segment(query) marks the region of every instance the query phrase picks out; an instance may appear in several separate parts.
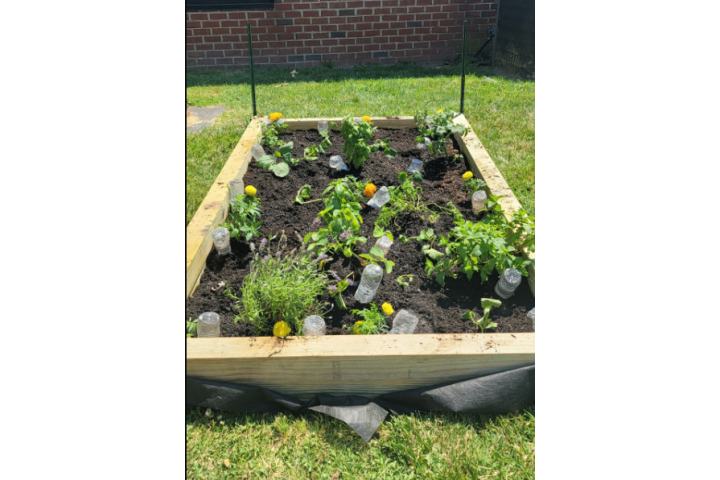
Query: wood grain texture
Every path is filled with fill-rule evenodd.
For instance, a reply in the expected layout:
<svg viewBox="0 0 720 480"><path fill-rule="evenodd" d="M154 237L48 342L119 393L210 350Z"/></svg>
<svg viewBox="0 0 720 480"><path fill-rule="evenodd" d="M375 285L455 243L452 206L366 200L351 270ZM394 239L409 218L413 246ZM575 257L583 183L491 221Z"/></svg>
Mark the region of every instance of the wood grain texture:
<svg viewBox="0 0 720 480"><path fill-rule="evenodd" d="M271 337L187 339L187 376L205 378L260 386L301 398L307 398L317 393L364 395L371 397L394 391L432 385L444 382L460 380L534 364L535 360L534 332L510 334L443 334L289 337L284 341Z"/></svg>
<svg viewBox="0 0 720 480"><path fill-rule="evenodd" d="M507 183L502 174L498 169L478 137L465 117L461 113L453 122L464 126L469 130L465 136L455 135L455 139L461 147L475 176L483 179L487 186L486 193L505 197L498 200L505 214L506 218L510 219L511 213L523 207ZM528 282L532 292L535 296L535 268L534 263L535 253L523 250L523 257L534 260L528 268Z"/></svg>
<svg viewBox="0 0 720 480"><path fill-rule="evenodd" d="M259 142L259 136L261 132L261 120L256 118L251 121L195 214L186 229L186 298L194 290L204 266L206 258L212 247L212 232L227 216L229 205L229 183L235 179L242 178L247 170L249 162L252 157L250 150L252 146Z"/></svg>

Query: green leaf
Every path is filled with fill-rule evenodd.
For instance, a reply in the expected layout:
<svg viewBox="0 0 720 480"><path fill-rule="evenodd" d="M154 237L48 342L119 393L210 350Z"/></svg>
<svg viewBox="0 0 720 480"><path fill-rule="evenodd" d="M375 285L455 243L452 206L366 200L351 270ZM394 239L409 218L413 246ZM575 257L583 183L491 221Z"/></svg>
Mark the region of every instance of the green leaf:
<svg viewBox="0 0 720 480"><path fill-rule="evenodd" d="M393 266L395 265L394 262L387 260L385 262L386 269L386 273L390 274L392 271Z"/></svg>
<svg viewBox="0 0 720 480"><path fill-rule="evenodd" d="M289 173L290 169L287 163L278 163L274 165L271 169L276 176L281 178L287 176Z"/></svg>
<svg viewBox="0 0 720 480"><path fill-rule="evenodd" d="M389 157L393 157L397 156L397 151L389 147L386 147L384 150L384 154Z"/></svg>
<svg viewBox="0 0 720 480"><path fill-rule="evenodd" d="M497 326L497 324L493 322L491 322L485 326L486 329L490 329L498 327Z"/></svg>
<svg viewBox="0 0 720 480"><path fill-rule="evenodd" d="M481 306L484 308L496 307L500 307L502 303L500 300L490 299L486 298L482 298L481 301Z"/></svg>
<svg viewBox="0 0 720 480"><path fill-rule="evenodd" d="M294 145L292 141L281 146L278 150L282 156L283 156L290 154L291 156Z"/></svg>
<svg viewBox="0 0 720 480"><path fill-rule="evenodd" d="M370 253L380 258L384 258L384 255L381 249L377 247L372 247L370 251Z"/></svg>
<svg viewBox="0 0 720 480"><path fill-rule="evenodd" d="M445 255L444 254L434 249L430 248L430 249L425 250L425 254L427 255L434 260L436 260L441 257Z"/></svg>
<svg viewBox="0 0 720 480"><path fill-rule="evenodd" d="M474 321L474 315L475 315L473 311L469 311L461 315L463 319L468 319Z"/></svg>
<svg viewBox="0 0 720 480"><path fill-rule="evenodd" d="M444 285L445 276L445 272L441 272L437 274L436 279L437 283L441 284L439 285Z"/></svg>
<svg viewBox="0 0 720 480"><path fill-rule="evenodd" d="M270 155L262 155L257 161L258 166L268 169L272 167L275 163L275 162L274 158Z"/></svg>

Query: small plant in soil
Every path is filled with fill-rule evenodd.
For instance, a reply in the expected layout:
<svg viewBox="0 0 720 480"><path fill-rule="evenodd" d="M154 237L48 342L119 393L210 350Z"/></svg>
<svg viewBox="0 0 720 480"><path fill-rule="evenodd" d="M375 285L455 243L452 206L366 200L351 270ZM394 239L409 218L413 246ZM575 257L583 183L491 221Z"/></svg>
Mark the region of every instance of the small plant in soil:
<svg viewBox="0 0 720 480"><path fill-rule="evenodd" d="M389 331L384 313L379 311L374 302L371 302L369 309L358 310L358 309L351 310L352 313L363 318L363 320L356 322L352 327L344 326L343 329L352 330L352 334L359 334L363 335L370 334L379 334Z"/></svg>
<svg viewBox="0 0 720 480"><path fill-rule="evenodd" d="M415 185L406 172L400 172L398 176L400 183L397 187L388 187L390 194L390 200L381 210L375 225L383 229L388 229L392 223L399 228L395 221L399 215L406 213L418 213L423 219L425 214L429 216L429 221L433 222L437 220L438 214L430 210L427 205L422 202L423 189Z"/></svg>
<svg viewBox="0 0 720 480"><path fill-rule="evenodd" d="M228 229L231 238L240 239L244 238L248 242L254 237L259 236L259 230L261 226L260 200L254 195L238 195L235 199L235 203L231 205L231 209L227 217L227 221L219 225ZM248 186L245 191L256 192L255 187Z"/></svg>
<svg viewBox="0 0 720 480"><path fill-rule="evenodd" d="M469 193L468 194L470 199L474 193L486 187L486 184L483 180L475 178L471 171L466 171L462 176L464 181L463 190Z"/></svg>
<svg viewBox="0 0 720 480"><path fill-rule="evenodd" d="M484 333L485 329L497 328L497 324L490 321L489 315L492 307L500 307L502 302L494 299L482 298L481 303L484 313L483 317L480 319L475 319L475 312L469 311L462 315L462 319L468 319L474 322L479 330Z"/></svg>
<svg viewBox="0 0 720 480"><path fill-rule="evenodd" d="M324 316L328 311L327 305L318 299L327 289L328 279L321 269L322 257L312 258L303 248L284 253L282 242L284 235L279 239L276 252L271 251L272 238L268 242L265 238L256 249L253 245L254 256L248 275L244 278L242 286L242 299L232 293L229 283L224 294L236 301L235 307L240 312L234 317L235 322L244 321L252 325L257 335L270 335L278 322L286 322L298 335L302 333L302 320L310 315Z"/></svg>
<svg viewBox="0 0 720 480"><path fill-rule="evenodd" d="M362 168L371 153L380 150L388 157L393 157L397 155L396 151L390 147L388 141L378 140L374 145L368 145L368 143L373 137L374 132L377 130L372 124L369 117L363 117L359 123L355 121L352 116L348 116L343 119L341 126L341 133L344 139L343 152L347 159L356 168Z"/></svg>
<svg viewBox="0 0 720 480"><path fill-rule="evenodd" d="M295 165L299 164L299 159L292 159L292 150L294 146L293 141L280 146L280 148L271 155L264 155L257 160L257 164L262 168L270 169L277 177L284 177L288 175L290 170L289 167L290 164Z"/></svg>
<svg viewBox="0 0 720 480"><path fill-rule="evenodd" d="M282 115L277 112L270 114L271 123L267 126L263 128L263 131L261 144L270 148L274 148L283 144L284 142L278 138L278 134L284 133L287 129L287 125L281 119Z"/></svg>
<svg viewBox="0 0 720 480"><path fill-rule="evenodd" d="M395 263L385 258L383 251L377 247L372 247L369 254L361 254L357 256L360 258L363 266L370 264L380 265L381 263L385 265L385 269L388 274L392 272L392 269Z"/></svg>
<svg viewBox="0 0 720 480"><path fill-rule="evenodd" d="M408 287L411 282L413 281L414 277L415 276L411 274L407 274L405 275L401 275L397 277L395 281L401 286L404 287Z"/></svg>
<svg viewBox="0 0 720 480"><path fill-rule="evenodd" d="M425 137L431 138L431 142L428 148L429 152L436 154L448 155L447 148L447 142L451 135L457 133L463 136L467 134L467 129L462 125L453 123L453 117L457 114L454 112L445 112L438 110L434 115L426 112L414 115L415 121L420 134L416 139L416 142L421 143Z"/></svg>
<svg viewBox="0 0 720 480"><path fill-rule="evenodd" d="M443 286L446 276L457 277L456 269L461 269L470 281L474 273L479 273L485 282L494 269L500 274L507 268L515 268L527 277L526 267L532 261L523 259L519 252L526 248L534 252L534 218L521 211L517 212L510 221L506 221L499 204L495 201L492 213L482 223L462 220L454 222L456 226L450 231L448 236L439 236L438 248L444 247L444 252L433 248L435 239L431 240L429 245L424 245L422 249L427 256L425 268L428 276L435 274L437 282Z"/></svg>
<svg viewBox="0 0 720 480"><path fill-rule="evenodd" d="M303 185L298 191L296 196L293 202L300 204L306 204L315 202L322 201L322 198L317 199L313 200L309 200L312 187L311 185Z"/></svg>
<svg viewBox="0 0 720 480"><path fill-rule="evenodd" d="M193 319L191 318L186 321L186 338L190 338L196 336L197 334L197 325L198 319Z"/></svg>

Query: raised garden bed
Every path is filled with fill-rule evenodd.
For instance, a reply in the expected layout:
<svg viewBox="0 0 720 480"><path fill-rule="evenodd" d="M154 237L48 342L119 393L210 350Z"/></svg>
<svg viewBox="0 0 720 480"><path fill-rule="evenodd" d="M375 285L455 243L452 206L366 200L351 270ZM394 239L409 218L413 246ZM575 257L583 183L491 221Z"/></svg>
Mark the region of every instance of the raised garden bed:
<svg viewBox="0 0 720 480"><path fill-rule="evenodd" d="M330 335L323 337L289 337L283 340L272 337L241 337L252 332L242 324L233 323L232 301L217 286L221 279L238 288L251 256L246 242L233 242L233 257L218 257L212 246L211 232L226 217L229 205L228 182L244 176L245 183L257 187L262 203L263 235L285 228L290 248L299 243L292 232L296 229L302 236L309 231L322 203L291 204L296 192L305 183L313 186L312 198L317 198L330 181L351 174L360 179L372 178L377 185L398 185L397 173L407 167L413 157L425 161L425 181L419 184L423 189L423 201L442 205L452 200L466 219L473 218L467 195L461 191L461 175L468 167L487 183L488 193L505 196L500 202L507 214L519 208L519 204L471 128L466 136L455 138L453 146L464 153L468 164L419 151L414 145L415 125L412 117L372 118L378 129L374 138L388 139L400 155L391 160L378 153L372 154L362 170L330 174L326 155L316 162L303 162L282 180L250 163L250 148L258 142L263 117L254 118L188 227L187 294L195 293L188 303L188 314L194 318L205 310L221 313L223 338L187 340L187 372L189 376L251 384L302 397L316 393L350 393L372 396L382 393L497 372L534 363L534 332L525 312L534 306L534 267L511 299L503 301L503 307L493 310L492 317L498 324L495 333L477 334L473 323L459 317L465 310L477 309L480 297L492 297L496 277L481 283L478 276L469 282L463 274L441 287L423 272L418 242L402 243L396 238L389 257L397 264L392 273L386 274L376 302L391 302L396 309L409 308L422 319L414 335ZM290 130L281 139L295 142L293 157L302 157L303 148L321 139L315 130L320 119L286 120ZM359 319L348 311L356 306L351 290L344 295L349 310L334 308L326 318L329 334L349 333L341 328ZM414 236L429 226L444 233L452 227L452 219L442 214L434 225L412 216L397 219L403 235ZM343 276L353 272L358 280L361 267L356 259L336 258L328 268ZM369 241L358 249L366 252L375 241L371 230L379 211L369 208L363 211L363 234ZM328 154L342 154L343 137L333 131ZM403 288L393 280L404 273L416 275L410 285ZM462 115L454 121L470 128Z"/></svg>

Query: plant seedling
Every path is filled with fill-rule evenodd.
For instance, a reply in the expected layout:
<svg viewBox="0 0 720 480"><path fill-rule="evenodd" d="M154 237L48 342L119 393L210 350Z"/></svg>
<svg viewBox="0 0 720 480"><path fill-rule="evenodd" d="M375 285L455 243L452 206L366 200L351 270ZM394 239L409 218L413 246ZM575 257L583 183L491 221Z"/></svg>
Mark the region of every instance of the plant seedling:
<svg viewBox="0 0 720 480"><path fill-rule="evenodd" d="M395 281L401 286L405 287L409 286L409 283L413 281L415 275L409 274L405 275L401 275L397 277Z"/></svg>
<svg viewBox="0 0 720 480"><path fill-rule="evenodd" d="M497 327L496 323L489 320L489 313L493 307L500 307L502 302L494 299L482 298L481 303L484 313L482 319L478 320L475 319L475 312L469 311L462 315L462 318L471 320L484 334L484 329L491 329Z"/></svg>
<svg viewBox="0 0 720 480"><path fill-rule="evenodd" d="M323 200L321 198L317 199L308 201L304 200L310 198L311 189L312 189L311 185L303 185L299 190L294 200L295 203L302 204L306 204L315 202Z"/></svg>
<svg viewBox="0 0 720 480"><path fill-rule="evenodd" d="M190 338L194 336L196 336L197 330L197 325L198 319L189 319L186 323L186 338Z"/></svg>

